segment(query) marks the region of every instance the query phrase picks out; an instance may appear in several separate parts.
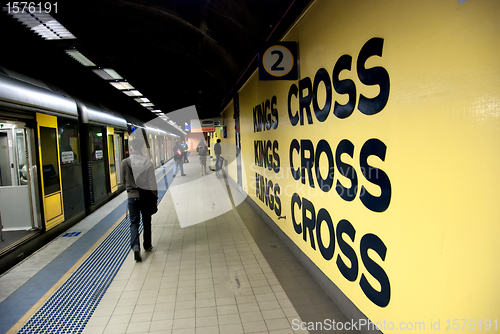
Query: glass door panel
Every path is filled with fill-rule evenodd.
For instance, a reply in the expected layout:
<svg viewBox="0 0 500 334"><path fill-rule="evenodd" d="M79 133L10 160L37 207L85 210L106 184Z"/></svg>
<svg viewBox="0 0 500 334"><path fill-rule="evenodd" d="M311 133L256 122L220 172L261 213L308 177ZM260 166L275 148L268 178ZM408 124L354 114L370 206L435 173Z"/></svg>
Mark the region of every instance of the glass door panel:
<svg viewBox="0 0 500 334"><path fill-rule="evenodd" d="M1 172L0 195L0 209L2 222L4 231L27 230L33 227L33 209L31 200L30 175L30 169L27 151L26 131L23 127L25 123L4 123L0 121L3 125L0 131L0 168Z"/></svg>
<svg viewBox="0 0 500 334"><path fill-rule="evenodd" d="M26 143L27 143L24 129L15 129L15 136L16 140L15 142L17 157L17 162L18 170L16 174L17 180L17 185L28 185L29 183L28 171L27 150Z"/></svg>
<svg viewBox="0 0 500 334"><path fill-rule="evenodd" d="M5 130L0 132L0 186L12 186L11 167L11 159L10 148L12 141L10 138L9 131Z"/></svg>
<svg viewBox="0 0 500 334"><path fill-rule="evenodd" d="M115 145L115 161L117 177L117 183L120 184L122 183L121 166L121 162L123 159L123 135L120 133L115 133L114 139Z"/></svg>

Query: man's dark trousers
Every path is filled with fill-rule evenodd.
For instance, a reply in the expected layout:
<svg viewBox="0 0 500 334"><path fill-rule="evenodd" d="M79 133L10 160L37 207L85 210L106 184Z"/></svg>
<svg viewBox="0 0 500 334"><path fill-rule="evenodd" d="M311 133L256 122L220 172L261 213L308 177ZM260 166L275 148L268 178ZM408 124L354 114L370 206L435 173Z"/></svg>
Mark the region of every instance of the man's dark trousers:
<svg viewBox="0 0 500 334"><path fill-rule="evenodd" d="M140 251L139 232L140 218L142 213L143 231L143 246L146 250L150 248L152 244L151 223L152 219L150 214L145 214L143 210L141 210L141 203L139 197L135 197L133 198L128 198L128 206L131 224L130 226L131 234L131 248L135 251Z"/></svg>

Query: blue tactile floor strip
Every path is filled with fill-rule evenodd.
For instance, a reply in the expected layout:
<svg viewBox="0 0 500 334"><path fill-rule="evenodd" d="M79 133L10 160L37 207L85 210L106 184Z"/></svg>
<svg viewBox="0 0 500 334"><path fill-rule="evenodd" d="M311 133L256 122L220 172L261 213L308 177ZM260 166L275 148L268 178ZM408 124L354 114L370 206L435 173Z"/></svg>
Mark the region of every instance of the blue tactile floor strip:
<svg viewBox="0 0 500 334"><path fill-rule="evenodd" d="M17 333L81 333L124 261L130 250L130 222L128 214L105 239L79 267L56 291L32 317L25 324ZM158 193L160 203L168 188L167 175L163 175L159 179L164 179L164 182L159 182ZM31 303L27 303L25 312L17 315L19 319L39 300L34 298ZM126 206L126 201L113 210L123 213ZM9 300L2 302L2 308L8 307ZM40 291L40 298L46 292ZM72 266L71 260L67 265ZM115 216L114 213L108 216ZM142 233L142 223L140 230ZM10 328L15 323L11 323Z"/></svg>
<svg viewBox="0 0 500 334"><path fill-rule="evenodd" d="M115 228L84 262L29 320L18 333L81 333L104 294L121 266L130 249L129 221L128 216Z"/></svg>

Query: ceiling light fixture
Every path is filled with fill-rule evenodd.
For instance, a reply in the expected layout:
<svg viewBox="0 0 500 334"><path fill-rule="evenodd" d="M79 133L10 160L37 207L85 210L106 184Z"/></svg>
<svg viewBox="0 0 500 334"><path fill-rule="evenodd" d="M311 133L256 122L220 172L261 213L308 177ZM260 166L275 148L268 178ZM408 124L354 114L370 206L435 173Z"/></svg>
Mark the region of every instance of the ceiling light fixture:
<svg viewBox="0 0 500 334"><path fill-rule="evenodd" d="M122 92L128 96L142 96L142 92L141 94L138 90L132 90L128 91L124 91Z"/></svg>
<svg viewBox="0 0 500 334"><path fill-rule="evenodd" d="M71 49L69 50L65 50L66 54L67 54L74 59L84 66L88 67L93 66L95 67L96 66L92 61L85 57L85 56L75 49Z"/></svg>
<svg viewBox="0 0 500 334"><path fill-rule="evenodd" d="M111 85L117 89L122 90L130 89L134 89L134 87L127 82L121 81L123 82L110 82Z"/></svg>
<svg viewBox="0 0 500 334"><path fill-rule="evenodd" d="M46 13L37 13L21 12L15 13L12 11L8 11L8 14L12 16L28 28L36 33L46 40L63 39L76 39L76 37L72 34L63 26L56 20L50 15Z"/></svg>
<svg viewBox="0 0 500 334"><path fill-rule="evenodd" d="M91 70L100 77L105 80L123 80L123 76L122 78L117 72L112 69L93 69L95 70Z"/></svg>
<svg viewBox="0 0 500 334"><path fill-rule="evenodd" d="M151 101L147 98L143 97L139 98L136 98L134 99L135 101L140 103L145 102L149 102Z"/></svg>
<svg viewBox="0 0 500 334"><path fill-rule="evenodd" d="M106 68L102 70L107 73L112 79L119 80L123 80L123 77L118 74L115 70L108 68Z"/></svg>

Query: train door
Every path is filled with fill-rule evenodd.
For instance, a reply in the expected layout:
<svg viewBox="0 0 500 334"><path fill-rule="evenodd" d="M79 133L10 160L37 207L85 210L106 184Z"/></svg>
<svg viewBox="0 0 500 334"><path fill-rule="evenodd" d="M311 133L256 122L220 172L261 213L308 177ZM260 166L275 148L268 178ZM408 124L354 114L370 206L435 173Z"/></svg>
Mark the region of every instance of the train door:
<svg viewBox="0 0 500 334"><path fill-rule="evenodd" d="M167 137L165 135L161 137L161 143L162 159L161 163L163 164L167 161L166 146L166 139Z"/></svg>
<svg viewBox="0 0 500 334"><path fill-rule="evenodd" d="M123 133L119 133L115 132L114 136L115 156L115 164L116 168L117 182L118 184L122 184L121 166L121 162L124 158L123 153L124 150L123 145L124 140L123 137Z"/></svg>
<svg viewBox="0 0 500 334"><path fill-rule="evenodd" d="M110 178L110 182L111 192L115 192L118 188L116 161L114 134L114 128L110 127L107 127L107 135L108 157Z"/></svg>
<svg viewBox="0 0 500 334"><path fill-rule="evenodd" d="M104 142L106 139L106 135L103 136L103 131L105 135L106 129L100 126L89 126L90 136L89 135L90 147L89 151L90 159L88 163L90 195L90 205L97 205L107 198L108 192L107 186L108 180L108 175L106 172L107 167L105 161Z"/></svg>
<svg viewBox="0 0 500 334"><path fill-rule="evenodd" d="M76 120L58 117L58 125L60 160L60 164L65 221L67 221L76 216L85 213L85 204L84 183L82 167L82 152L80 148L80 139L79 135L78 124Z"/></svg>
<svg viewBox="0 0 500 334"><path fill-rule="evenodd" d="M36 212L36 200L34 196L34 178L32 174L33 166L31 159L32 154L30 145L32 132L26 128L24 123L20 122L2 122L0 119L0 202L1 222L5 231L26 230L37 227L38 223Z"/></svg>
<svg viewBox="0 0 500 334"><path fill-rule="evenodd" d="M41 178L44 213L44 218L46 231L56 226L60 223L64 221L63 200L61 182L61 174L59 160L59 151L58 134L57 117L43 114L37 114L37 120L39 147L40 164L42 168Z"/></svg>
<svg viewBox="0 0 500 334"><path fill-rule="evenodd" d="M172 142L172 137L169 136L167 140L167 160L171 159L173 157L173 153L172 151L173 147Z"/></svg>
<svg viewBox="0 0 500 334"><path fill-rule="evenodd" d="M156 155L154 141L153 135L149 134L149 138L148 138L150 153L150 157L152 160L152 164L153 162L154 167L156 167L156 163L155 158Z"/></svg>
<svg viewBox="0 0 500 334"><path fill-rule="evenodd" d="M128 156L130 155L129 148L129 135L126 131L124 134L124 141L123 146L124 144L123 150L124 158L130 157Z"/></svg>
<svg viewBox="0 0 500 334"><path fill-rule="evenodd" d="M160 138L158 135L153 136L155 137L154 141L155 145L155 157L156 163L155 167L157 167L161 165L161 152L159 148L159 144Z"/></svg>
<svg viewBox="0 0 500 334"><path fill-rule="evenodd" d="M163 135L159 135L157 138L158 156L159 166L161 166L162 165L164 161L163 154L164 150L163 147L163 140L164 136Z"/></svg>

